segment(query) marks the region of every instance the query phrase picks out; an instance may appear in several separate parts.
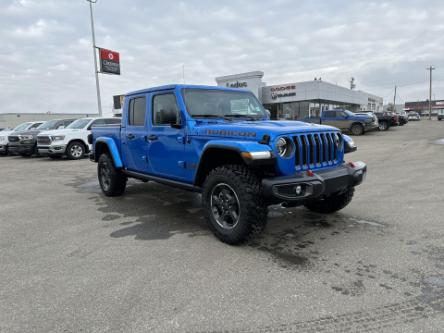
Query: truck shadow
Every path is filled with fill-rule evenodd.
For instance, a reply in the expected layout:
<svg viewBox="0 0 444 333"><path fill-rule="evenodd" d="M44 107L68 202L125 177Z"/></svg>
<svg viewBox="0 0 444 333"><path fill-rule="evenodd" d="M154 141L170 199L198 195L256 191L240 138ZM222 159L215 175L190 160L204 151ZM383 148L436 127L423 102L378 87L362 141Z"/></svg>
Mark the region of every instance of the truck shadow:
<svg viewBox="0 0 444 333"><path fill-rule="evenodd" d="M85 181L84 179L67 185L75 186L79 192L93 194L90 199L104 215L102 219L105 227L115 229L109 235L114 238L131 237L137 240L158 240L167 239L178 234L183 234L189 237L211 237L213 241L217 241L210 232L204 219L201 207L201 198L199 194L184 191L155 183L144 183L133 180L129 181L125 196L114 198L109 198L102 195L96 178ZM306 269L314 262L323 260L322 253L329 250L324 247L332 245L328 240L344 237L353 232L362 232L362 228L372 228L375 233L382 235L384 231L384 224L377 221L370 221L357 217L350 216L340 212L332 215L324 215L313 213L302 207L287 209L277 206L272 206L269 210L267 227L263 234L254 236L244 244L243 248L267 253L269 259L286 269Z"/></svg>

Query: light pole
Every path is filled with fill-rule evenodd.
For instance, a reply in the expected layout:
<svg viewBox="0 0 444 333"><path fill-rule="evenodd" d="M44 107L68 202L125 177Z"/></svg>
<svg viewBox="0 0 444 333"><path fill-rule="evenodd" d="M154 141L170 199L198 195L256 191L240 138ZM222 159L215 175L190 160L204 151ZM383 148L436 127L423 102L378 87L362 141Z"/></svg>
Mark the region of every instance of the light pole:
<svg viewBox="0 0 444 333"><path fill-rule="evenodd" d="M92 39L92 45L94 61L94 70L96 85L97 98L98 110L99 116L102 116L102 108L101 103L100 88L98 72L96 49L95 37L94 22L92 5L94 2L94 4L99 0L85 0L89 2L90 12L91 25Z"/></svg>
<svg viewBox="0 0 444 333"><path fill-rule="evenodd" d="M429 65L431 66L425 69L429 70L430 74L429 92L429 120L431 120L432 114L432 103L431 99L432 95L432 70L436 69L431 65Z"/></svg>

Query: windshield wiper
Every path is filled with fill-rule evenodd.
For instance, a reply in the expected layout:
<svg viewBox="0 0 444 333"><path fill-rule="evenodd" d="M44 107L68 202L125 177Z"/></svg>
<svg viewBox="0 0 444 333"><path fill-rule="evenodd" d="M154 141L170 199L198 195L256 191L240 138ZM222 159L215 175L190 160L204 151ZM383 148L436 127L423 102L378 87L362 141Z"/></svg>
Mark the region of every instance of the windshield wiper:
<svg viewBox="0 0 444 333"><path fill-rule="evenodd" d="M210 118L219 119L223 119L231 121L233 120L225 116L210 114L199 114L197 115L193 115L193 117L198 118Z"/></svg>
<svg viewBox="0 0 444 333"><path fill-rule="evenodd" d="M239 114L232 114L228 115L225 115L225 117L232 118L242 118L253 121L255 120L259 120L261 118L257 117L250 116Z"/></svg>

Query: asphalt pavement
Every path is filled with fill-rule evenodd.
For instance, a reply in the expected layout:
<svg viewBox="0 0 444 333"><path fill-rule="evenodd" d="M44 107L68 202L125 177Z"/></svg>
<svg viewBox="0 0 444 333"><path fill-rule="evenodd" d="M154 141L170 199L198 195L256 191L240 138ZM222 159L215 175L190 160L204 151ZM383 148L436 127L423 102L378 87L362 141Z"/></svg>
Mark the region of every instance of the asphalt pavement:
<svg viewBox="0 0 444 333"><path fill-rule="evenodd" d="M268 225L263 235L242 246L229 246L219 241L210 233L203 220L199 195L156 184L131 180L124 197L106 198L101 194L96 177L96 165L88 160L73 161L42 158L0 157L0 332L316 332L443 332L444 320L444 122L423 120L381 132L374 132L355 138L359 151L347 156L348 160L364 160L368 165L368 177L357 189L352 203L340 212L329 216L311 213L303 208L283 209L275 206L270 209Z"/></svg>

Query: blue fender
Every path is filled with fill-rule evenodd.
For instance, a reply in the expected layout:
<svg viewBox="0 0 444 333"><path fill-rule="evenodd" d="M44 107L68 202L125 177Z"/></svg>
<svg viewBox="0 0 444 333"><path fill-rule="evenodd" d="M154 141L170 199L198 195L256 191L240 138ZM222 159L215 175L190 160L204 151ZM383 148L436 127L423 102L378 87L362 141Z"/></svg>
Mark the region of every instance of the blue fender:
<svg viewBox="0 0 444 333"><path fill-rule="evenodd" d="M122 168L123 166L119 151L115 142L112 138L106 137L98 137L95 141L94 146L94 150L98 143L102 143L106 145L112 157L114 162L114 166L117 168Z"/></svg>
<svg viewBox="0 0 444 333"><path fill-rule="evenodd" d="M249 152L272 151L271 147L267 145L254 141L248 141L220 140L212 140L207 142L204 146L202 150L201 157L207 149L212 148L221 148L230 149L239 152L239 153L244 152Z"/></svg>

